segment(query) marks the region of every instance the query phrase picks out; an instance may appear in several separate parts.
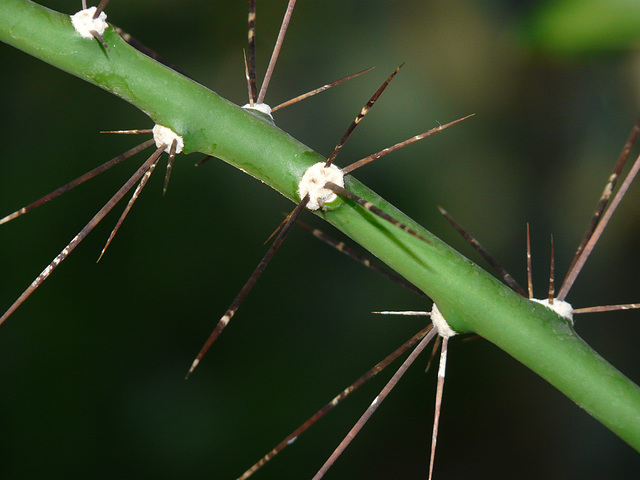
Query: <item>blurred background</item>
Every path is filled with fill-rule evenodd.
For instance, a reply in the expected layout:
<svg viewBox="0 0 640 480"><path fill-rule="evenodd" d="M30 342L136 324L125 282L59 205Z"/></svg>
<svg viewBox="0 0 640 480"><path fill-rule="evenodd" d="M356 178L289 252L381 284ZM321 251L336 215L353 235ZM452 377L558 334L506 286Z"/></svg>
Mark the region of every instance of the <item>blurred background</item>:
<svg viewBox="0 0 640 480"><path fill-rule="evenodd" d="M422 327L424 318L380 317L369 312L382 309L429 309L431 305L320 243L300 229L294 230L230 325L189 381L183 378L195 354L265 252L263 243L292 205L273 190L216 160L194 168L203 155L178 156L166 198L161 196L163 172L152 179L100 264L94 263L123 206L116 208L35 294L0 328L0 475L4 478L216 478L233 480L327 401ZM344 165L425 130L473 112L476 117L358 171L358 178L474 261L486 265L437 213L441 204L479 240L521 284L525 284L525 224L531 223L535 290L542 297L547 288L550 234L555 238L557 279L563 277L614 163L640 111L640 1L431 1L299 0L266 100L272 105L374 64L374 72L276 114L276 124L321 153L328 154L360 108L399 62L407 64L342 150L339 164ZM638 478L639 455L548 384L488 342L452 340L434 476L438 479L457 478ZM150 120L125 102L5 45L0 45L0 144L0 216L6 215L133 146L139 138L99 135L100 129L151 128ZM107 7L108 18L185 72L237 104L247 103L242 54L246 41L246 1L114 1ZM422 356L325 478L427 478L436 372L423 373L429 355ZM0 310L5 310L143 161L141 155L23 217L0 227ZM576 307L640 301L639 188L634 186L624 201L567 298ZM389 370L371 381L253 478L311 478L392 374ZM608 360L632 379L640 380L638 312L621 312L578 316L576 330ZM262 78L287 1L258 2L257 33L258 78ZM45 6L70 14L79 9L80 0L46 0ZM311 215L304 220L340 236Z"/></svg>

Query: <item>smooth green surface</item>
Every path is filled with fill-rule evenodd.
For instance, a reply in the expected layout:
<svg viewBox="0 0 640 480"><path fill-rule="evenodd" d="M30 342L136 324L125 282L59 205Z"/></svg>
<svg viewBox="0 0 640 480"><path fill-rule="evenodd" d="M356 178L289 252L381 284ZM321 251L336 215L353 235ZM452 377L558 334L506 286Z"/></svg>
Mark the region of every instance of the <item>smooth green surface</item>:
<svg viewBox="0 0 640 480"><path fill-rule="evenodd" d="M410 280L423 288L434 298L453 326L460 330L477 332L509 353L548 380L638 449L640 426L638 389L591 350L560 320L540 306L535 306L517 296L464 258L434 239L434 245L426 245L396 230L358 208L348 205L327 215L327 219ZM319 156L281 131L247 114L209 91L149 60L126 45L110 31L105 36L111 50L105 53L97 42L80 39L70 28L68 17L48 12L25 2L6 0L0 4L0 34L3 40L76 75L111 90L149 114L154 121L170 126L185 136L187 151L200 151L213 154L245 170L290 198L294 195L296 182L306 166L318 160ZM352 182L349 186L354 192L373 201L391 214L391 207L360 184Z"/></svg>

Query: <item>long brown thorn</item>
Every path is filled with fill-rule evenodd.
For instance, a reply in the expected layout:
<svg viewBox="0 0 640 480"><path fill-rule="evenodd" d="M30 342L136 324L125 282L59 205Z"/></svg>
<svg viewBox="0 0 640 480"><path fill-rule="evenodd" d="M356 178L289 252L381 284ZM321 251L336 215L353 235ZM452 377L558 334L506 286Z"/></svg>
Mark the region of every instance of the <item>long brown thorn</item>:
<svg viewBox="0 0 640 480"><path fill-rule="evenodd" d="M93 16L94 19L97 19L99 16L101 12L103 12L106 7L110 1L111 0L101 0L101 1L97 7L95 12Z"/></svg>
<svg viewBox="0 0 640 480"><path fill-rule="evenodd" d="M436 395L434 419L432 437L430 457L429 473L428 480L432 479L433 470L435 458L435 454L438 432L442 401L446 369L448 341L448 337L442 337L442 343L440 360L438 373Z"/></svg>
<svg viewBox="0 0 640 480"><path fill-rule="evenodd" d="M345 175L350 173L361 167L370 163L386 155L427 137L433 134L441 131L447 128L471 117L476 114L471 114L440 126L433 128L426 132L414 136L396 144L355 162L342 169Z"/></svg>
<svg viewBox="0 0 640 480"><path fill-rule="evenodd" d="M234 315L282 243L309 201L309 195L306 195L293 211L288 222L284 226L250 277L219 321L192 363L186 376L187 379L191 375L202 359L208 350L215 341Z"/></svg>
<svg viewBox="0 0 640 480"><path fill-rule="evenodd" d="M94 30L91 30L90 32L95 39L98 40L105 49L105 50L109 51L110 50L108 45L101 34Z"/></svg>
<svg viewBox="0 0 640 480"><path fill-rule="evenodd" d="M195 164L193 165L196 167L198 167L207 162L213 158L216 158L211 155L205 155L205 157L203 158Z"/></svg>
<svg viewBox="0 0 640 480"><path fill-rule="evenodd" d="M134 48L149 57L177 72L193 80L196 80L191 76L163 58L156 52L145 45L133 36L114 25L110 25L122 38L126 42Z"/></svg>
<svg viewBox="0 0 640 480"><path fill-rule="evenodd" d="M606 210L580 255L573 268L567 276L557 296L558 300L564 300L587 259L600 237L603 231L628 189L631 183L640 169L640 156L639 156L624 180L609 206Z"/></svg>
<svg viewBox="0 0 640 480"><path fill-rule="evenodd" d="M395 70L384 82L365 105L349 126L341 139L335 147L333 151L327 160L325 166L329 167L337 156L340 150L355 128L367 114L380 96L404 64L400 64Z"/></svg>
<svg viewBox="0 0 640 480"><path fill-rule="evenodd" d="M532 275L532 259L531 254L530 233L530 229L528 221L526 227L526 248L527 270L527 277L528 293L528 297L530 300L534 298L533 290Z"/></svg>
<svg viewBox="0 0 640 480"><path fill-rule="evenodd" d="M249 103L248 103L251 108L253 108L255 103L254 99L252 95L251 82L249 71L249 69L247 61L246 52L243 50L244 67L245 71L245 76L247 83L248 95L249 99Z"/></svg>
<svg viewBox="0 0 640 480"><path fill-rule="evenodd" d="M370 71L375 68L373 66L328 84L323 85L323 86L308 92L300 95L278 105L271 109L272 113L280 109L284 108L313 96L333 87L359 76Z"/></svg>
<svg viewBox="0 0 640 480"><path fill-rule="evenodd" d="M411 228L393 217L374 205L370 202L365 200L342 187L331 182L327 182L325 185L326 188L341 196L346 198L360 205L365 209L385 220L400 229L428 244L432 244L431 240L428 239L421 235Z"/></svg>
<svg viewBox="0 0 640 480"><path fill-rule="evenodd" d="M293 212L288 213L278 226L269 236L265 241L264 244L267 244L271 239L275 237L278 233L284 226L287 222L291 216Z"/></svg>
<svg viewBox="0 0 640 480"><path fill-rule="evenodd" d="M167 163L165 178L163 189L163 196L165 196L167 191L172 169L176 154L177 142L174 138L171 145Z"/></svg>
<svg viewBox="0 0 640 480"><path fill-rule="evenodd" d="M248 25L248 59L245 55L246 76L247 76L249 95L249 103L252 108L257 99L256 72L255 36L256 0L249 0Z"/></svg>
<svg viewBox="0 0 640 480"><path fill-rule="evenodd" d="M527 294L507 271L486 251L482 245L455 220L451 216L445 209L440 206L437 206L440 212L446 219L458 232L489 264L504 280L515 292L526 298Z"/></svg>
<svg viewBox="0 0 640 480"><path fill-rule="evenodd" d="M437 353L438 348L440 345L442 341L442 337L438 335L435 340L431 355L429 359L425 368L425 372L426 374L429 370Z"/></svg>
<svg viewBox="0 0 640 480"><path fill-rule="evenodd" d="M365 266L373 271L381 274L393 282L417 294L426 299L430 299L426 294L417 287L393 272L389 269L383 266L373 262L343 242L337 240L318 229L313 228L298 220L298 225L309 232L317 238Z"/></svg>
<svg viewBox="0 0 640 480"><path fill-rule="evenodd" d="M307 420L268 453L260 460L240 476L237 480L245 480L248 478L266 463L285 448L293 443L300 435L333 409L343 400L365 383L384 369L391 363L422 339L434 327L430 324L416 334L410 339L380 362L360 377Z"/></svg>
<svg viewBox="0 0 640 480"><path fill-rule="evenodd" d="M0 225L8 222L42 205L103 172L129 158L152 145L155 141L151 139L110 160L70 182L26 206L0 219Z"/></svg>
<svg viewBox="0 0 640 480"><path fill-rule="evenodd" d="M550 305L553 305L554 301L555 291L555 283L554 285L555 278L555 274L554 269L555 271L554 258L554 250L553 235L551 235L550 260L550 272L549 281L548 300Z"/></svg>
<svg viewBox="0 0 640 480"><path fill-rule="evenodd" d="M42 284L57 267L98 224L106 215L123 197L144 174L157 159L162 152L162 149L154 153L130 178L112 197L89 222L54 259L38 276L5 313L0 318L0 325Z"/></svg>
<svg viewBox="0 0 640 480"><path fill-rule="evenodd" d="M142 177L132 196L108 238L96 262L97 263L99 262L110 245L115 236L140 194L154 170L158 162L162 152L166 147L166 145L162 145L156 152L160 151L160 153Z"/></svg>
<svg viewBox="0 0 640 480"><path fill-rule="evenodd" d="M572 313L574 314L591 313L612 311L636 309L640 308L639 302L634 304L629 304L611 305L590 307L586 307L582 308L574 309Z"/></svg>
<svg viewBox="0 0 640 480"><path fill-rule="evenodd" d="M602 214L609 200L626 162L627 158L640 130L640 118L638 120L631 131L624 146L608 179L592 217L587 229L577 249L561 287L561 291L573 269L585 246L593 234L600 220Z"/></svg>
<svg viewBox="0 0 640 480"><path fill-rule="evenodd" d="M361 417L325 463L312 479L315 480L320 480L346 448L363 427L368 420L375 412L378 407L388 395L403 375L419 355L426 347L436 334L436 329L432 329L421 341L407 358Z"/></svg>
<svg viewBox="0 0 640 480"><path fill-rule="evenodd" d="M119 130L105 131L101 131L98 133L105 134L126 134L124 135L131 134L146 134L151 133L154 131L151 129L132 129L130 130Z"/></svg>
<svg viewBox="0 0 640 480"><path fill-rule="evenodd" d="M272 54L258 97L257 102L258 104L263 103L275 66L280 50L282 46L295 4L297 0L289 0L288 4Z"/></svg>

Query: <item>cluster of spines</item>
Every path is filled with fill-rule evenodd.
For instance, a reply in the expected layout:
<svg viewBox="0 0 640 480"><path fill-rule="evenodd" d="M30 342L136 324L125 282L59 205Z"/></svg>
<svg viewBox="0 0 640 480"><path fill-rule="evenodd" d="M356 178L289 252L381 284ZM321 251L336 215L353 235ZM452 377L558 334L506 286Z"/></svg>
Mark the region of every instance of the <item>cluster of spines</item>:
<svg viewBox="0 0 640 480"><path fill-rule="evenodd" d="M246 478L282 449L368 379L375 375L404 352L418 344L410 355L314 478L320 479L394 386L402 375L436 334L442 343L429 478L432 474L446 360L447 342L450 335L445 335L441 327L433 330L430 324L346 389L239 478ZM0 325L9 317L126 194L137 183L139 184L100 254L100 260L155 168L163 151L169 153L163 191L165 195L176 152L176 141L158 144L156 139L157 149L89 222L39 275L0 319ZM580 270L640 167L640 156L610 204L611 195L620 176L631 148L640 129L635 125L608 181L586 233L579 247L556 298L554 283L553 237L551 241L551 260L548 302L553 306L554 300L563 302ZM266 93L295 4L295 0L289 1L279 34L259 93L256 82L255 43L256 0L249 0L248 56L245 55L245 67L249 96L248 108L256 108L264 103ZM189 369L187 376L195 369L208 349L228 323L310 201L309 195L305 195L277 230L278 234L261 262L220 320ZM155 140L148 140L19 210L1 219L0 224L5 223L56 197L152 145ZM444 210L440 209L445 217L491 265L511 288L524 297L533 299L529 229L527 224L527 264L528 292L521 288L509 273L490 256L487 251ZM372 204L339 185L329 182L323 186L342 197L355 203L418 239L430 243L428 239ZM331 166L349 136L366 115L400 69L401 64L383 83L354 119L326 161L325 168ZM355 162L342 169L342 174L347 174L391 152L427 137L469 117L467 116L417 135ZM318 230L314 230L313 234L366 265L427 298L423 292L388 270L358 255L343 244L334 241ZM269 109L269 114L369 71L372 67L328 84ZM580 313L638 308L640 303L573 309L571 313ZM102 0L92 15L96 20L101 14L110 0ZM90 34L108 50L108 46L100 33L91 30ZM151 133L146 130L111 131L107 133ZM432 312L401 312L407 314L435 315L436 305ZM82 0L83 10L87 10L86 0ZM430 359L434 359L437 341Z"/></svg>

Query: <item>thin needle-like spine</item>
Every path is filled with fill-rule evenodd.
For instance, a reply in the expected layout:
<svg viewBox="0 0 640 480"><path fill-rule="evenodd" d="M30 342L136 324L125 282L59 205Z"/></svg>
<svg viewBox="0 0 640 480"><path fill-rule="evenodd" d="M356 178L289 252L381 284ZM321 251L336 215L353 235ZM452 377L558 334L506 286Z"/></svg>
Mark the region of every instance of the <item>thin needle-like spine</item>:
<svg viewBox="0 0 640 480"><path fill-rule="evenodd" d="M126 42L134 48L149 57L170 68L188 78L195 80L192 76L183 71L179 68L160 56L159 54L148 47L130 34L115 26L111 24L111 26L122 38Z"/></svg>
<svg viewBox="0 0 640 480"><path fill-rule="evenodd" d="M108 4L109 4L110 0L101 0L101 1L97 7L95 12L93 16L94 19L97 19L99 17L100 13L102 13Z"/></svg>
<svg viewBox="0 0 640 480"><path fill-rule="evenodd" d="M246 52L243 49L244 68L245 72L245 76L247 83L248 94L249 100L249 107L253 108L254 106L254 100L252 95L252 91L251 82L247 60Z"/></svg>
<svg viewBox="0 0 640 480"><path fill-rule="evenodd" d="M142 134L146 134L151 133L154 131L151 129L132 129L128 130L118 130L104 131L100 131L101 134L123 134L127 135Z"/></svg>
<svg viewBox="0 0 640 480"><path fill-rule="evenodd" d="M90 32L95 39L99 41L102 46L108 51L110 50L108 45L101 34L94 30L91 30Z"/></svg>
<svg viewBox="0 0 640 480"><path fill-rule="evenodd" d="M396 219L371 203L354 194L348 190L335 184L332 182L327 182L325 185L326 188L341 196L346 198L360 205L365 209L385 220L400 229L428 244L433 244L430 240L421 235L411 228Z"/></svg>
<svg viewBox="0 0 640 480"><path fill-rule="evenodd" d="M578 258L574 267L567 276L557 296L558 300L564 300L578 275L609 221L628 189L640 169L640 155L632 167L610 204L604 213L596 228Z"/></svg>
<svg viewBox="0 0 640 480"><path fill-rule="evenodd" d="M213 158L216 158L211 155L205 155L205 157L201 159L201 160L194 164L195 167L199 167Z"/></svg>
<svg viewBox="0 0 640 480"><path fill-rule="evenodd" d="M640 308L640 303L635 303L631 304L608 305L602 306L588 307L573 309L572 313L574 314L591 313L612 311L627 310L636 309Z"/></svg>
<svg viewBox="0 0 640 480"><path fill-rule="evenodd" d="M151 139L117 156L101 165L53 191L28 205L0 219L0 225L8 222L42 205L107 170L147 148L153 144L155 140Z"/></svg>
<svg viewBox="0 0 640 480"><path fill-rule="evenodd" d="M248 25L248 59L245 55L245 69L247 78L249 94L249 103L252 108L257 100L256 71L255 36L256 4L256 0L249 0Z"/></svg>
<svg viewBox="0 0 640 480"><path fill-rule="evenodd" d="M361 417L325 463L312 479L315 480L320 480L359 432L368 420L375 412L379 405L381 404L415 360L426 347L436 334L436 329L431 329L429 333L424 337L407 358Z"/></svg>
<svg viewBox="0 0 640 480"><path fill-rule="evenodd" d="M431 300L428 296L414 285L404 279L387 268L374 262L347 245L343 242L337 240L318 229L313 228L298 220L298 225L309 232L315 237L370 269L381 274L393 282L417 294L426 299Z"/></svg>
<svg viewBox="0 0 640 480"><path fill-rule="evenodd" d="M440 206L436 207L445 218L454 228L489 264L504 280L515 292L526 298L527 294L526 293L509 273L496 261L472 235L461 226L445 209Z"/></svg>
<svg viewBox="0 0 640 480"><path fill-rule="evenodd" d="M631 149L640 131L640 118L638 120L631 131L616 162L613 170L608 179L587 229L577 249L566 275L562 285L561 290L574 268L585 246L593 234L600 220L602 213L607 205L627 160Z"/></svg>
<svg viewBox="0 0 640 480"><path fill-rule="evenodd" d="M300 435L333 409L343 400L365 383L379 373L400 356L419 342L434 327L430 324L416 334L410 339L384 359L360 377L301 425L242 475L236 480L245 480L285 448L293 443Z"/></svg>
<svg viewBox="0 0 640 480"><path fill-rule="evenodd" d="M276 106L271 109L272 113L276 111L284 108L299 102L333 87L357 77L372 70L374 68L373 66L353 74L318 88L295 97Z"/></svg>
<svg viewBox="0 0 640 480"><path fill-rule="evenodd" d="M283 20L272 54L258 97L257 102L259 104L263 103L275 66L280 50L282 46L295 4L297 0L289 0L288 5Z"/></svg>
<svg viewBox="0 0 640 480"><path fill-rule="evenodd" d="M429 359L425 368L425 372L426 374L429 370L436 356L438 348L440 345L442 341L443 336L442 338L439 334L435 339L431 355Z"/></svg>
<svg viewBox="0 0 640 480"><path fill-rule="evenodd" d="M277 235L277 234L284 226L289 220L293 212L288 213L278 226L269 236L264 242L264 244L266 244L273 238Z"/></svg>
<svg viewBox="0 0 640 480"><path fill-rule="evenodd" d="M97 19L106 7L110 0L101 0L95 11L93 15L93 19ZM94 38L100 42L104 48L108 51L110 50L108 45L101 34L94 30L91 30L90 32ZM86 4L83 0L83 6Z"/></svg>
<svg viewBox="0 0 640 480"><path fill-rule="evenodd" d="M476 114L471 114L443 125L438 126L420 134L414 136L408 139L386 148L380 151L355 162L342 169L345 175L350 173L361 167L370 163L386 155L425 138L433 134L443 130L475 115Z"/></svg>
<svg viewBox="0 0 640 480"><path fill-rule="evenodd" d="M284 240L309 201L309 195L306 195L293 211L288 222L284 226L255 270L219 321L192 363L186 376L187 379L199 364L206 353L235 314L238 309Z"/></svg>
<svg viewBox="0 0 640 480"><path fill-rule="evenodd" d="M163 151L159 150L152 155L148 159L111 198L88 223L54 259L38 276L5 313L0 318L0 325L2 325L11 314L42 284L58 266L78 245L123 197L144 174L157 159L157 158Z"/></svg>
<svg viewBox="0 0 640 480"><path fill-rule="evenodd" d="M340 150L353 131L367 114L380 96L404 64L400 64L395 70L384 82L365 105L349 126L343 136L340 140L327 160L325 166L329 167L337 156Z"/></svg>
<svg viewBox="0 0 640 480"><path fill-rule="evenodd" d="M526 227L526 251L527 273L528 297L530 300L534 298L533 290L532 273L532 259L531 252L530 233L530 229L528 221Z"/></svg>
<svg viewBox="0 0 640 480"><path fill-rule="evenodd" d="M432 435L429 471L429 480L433 479L432 478L437 440L442 401L446 369L448 340L450 338L442 336L442 342L441 353L438 374L435 406L434 421Z"/></svg>
<svg viewBox="0 0 640 480"><path fill-rule="evenodd" d="M129 213L134 204L148 181L156 166L162 153L166 147L166 145L161 145L156 151L157 156L156 159L142 177L132 196L108 238L96 262L97 264L101 259L110 245L116 234Z"/></svg>
<svg viewBox="0 0 640 480"><path fill-rule="evenodd" d="M167 191L172 169L176 154L177 142L174 138L171 145L167 162L166 172L165 177L163 189L163 196L165 196Z"/></svg>
<svg viewBox="0 0 640 480"><path fill-rule="evenodd" d="M553 305L554 301L555 291L555 274L554 269L555 271L554 258L554 250L553 235L551 235L550 260L550 272L549 281L548 300L550 305Z"/></svg>

